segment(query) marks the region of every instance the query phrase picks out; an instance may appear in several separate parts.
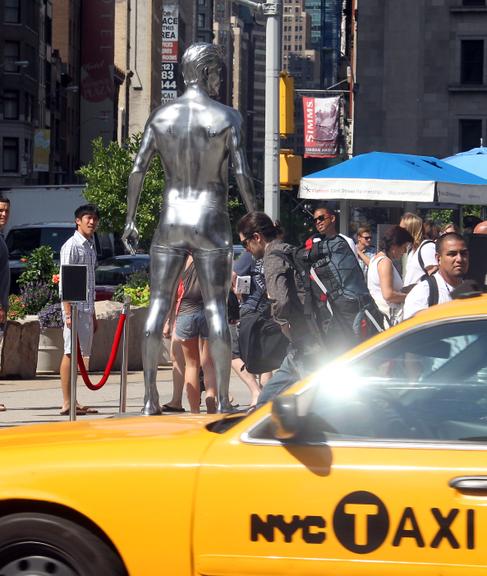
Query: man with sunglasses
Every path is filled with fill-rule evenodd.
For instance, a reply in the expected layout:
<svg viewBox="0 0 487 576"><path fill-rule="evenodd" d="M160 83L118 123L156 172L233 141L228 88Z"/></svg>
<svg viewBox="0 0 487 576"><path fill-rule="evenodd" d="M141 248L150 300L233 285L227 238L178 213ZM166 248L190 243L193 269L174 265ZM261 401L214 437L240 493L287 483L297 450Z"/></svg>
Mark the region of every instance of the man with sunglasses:
<svg viewBox="0 0 487 576"><path fill-rule="evenodd" d="M359 259L354 241L346 235L337 233L337 215L335 211L328 207L324 206L319 206L314 210L313 217L313 221L317 231L320 236L333 237L340 236L345 240L346 240L358 261Z"/></svg>
<svg viewBox="0 0 487 576"><path fill-rule="evenodd" d="M359 259L359 264L364 274L365 279L367 277L367 273L370 260L376 253L376 248L372 244L372 235L371 230L368 226L364 226L358 228L357 235L357 241L356 248Z"/></svg>

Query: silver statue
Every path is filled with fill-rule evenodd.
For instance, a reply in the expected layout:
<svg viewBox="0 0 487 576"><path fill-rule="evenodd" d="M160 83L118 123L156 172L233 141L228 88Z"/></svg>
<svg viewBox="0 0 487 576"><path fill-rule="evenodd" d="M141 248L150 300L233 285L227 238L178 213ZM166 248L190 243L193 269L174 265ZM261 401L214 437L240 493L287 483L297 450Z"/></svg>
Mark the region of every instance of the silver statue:
<svg viewBox="0 0 487 576"><path fill-rule="evenodd" d="M188 255L193 255L205 305L205 315L208 323L210 352L215 366L219 412L231 411L228 393L231 364L231 342L227 319L227 299L230 288L232 261L232 232L227 208L228 188L228 161L230 157L241 196L248 211L255 210L254 189L242 143L242 119L239 112L210 98L218 94L222 61L220 50L215 45L199 43L189 47L182 57L182 71L186 89L183 95L171 103L158 107L151 115L146 125L142 142L128 181L127 216L123 239L127 248L133 252L138 242L138 233L135 223L136 212L145 174L154 155L159 154L164 168L166 183L160 218L151 246L151 299L142 342L142 354L145 384L144 415L160 414L159 398L156 381L160 345L164 323L172 304L178 283Z"/></svg>

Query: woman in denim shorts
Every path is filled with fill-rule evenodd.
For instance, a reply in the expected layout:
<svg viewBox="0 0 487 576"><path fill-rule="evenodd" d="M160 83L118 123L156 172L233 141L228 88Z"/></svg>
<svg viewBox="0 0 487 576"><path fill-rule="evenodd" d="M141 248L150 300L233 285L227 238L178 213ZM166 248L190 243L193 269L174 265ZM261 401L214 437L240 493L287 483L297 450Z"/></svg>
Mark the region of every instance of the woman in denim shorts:
<svg viewBox="0 0 487 576"><path fill-rule="evenodd" d="M200 367L201 365L205 374L206 401L207 413L216 413L216 386L213 365L209 354L208 339L208 329L204 311L204 303L193 259L189 255L186 267L182 277L183 289L183 294L176 312L175 331L175 338L181 342L185 362L184 381L187 386L187 393L191 413L200 413L200 391L199 378Z"/></svg>

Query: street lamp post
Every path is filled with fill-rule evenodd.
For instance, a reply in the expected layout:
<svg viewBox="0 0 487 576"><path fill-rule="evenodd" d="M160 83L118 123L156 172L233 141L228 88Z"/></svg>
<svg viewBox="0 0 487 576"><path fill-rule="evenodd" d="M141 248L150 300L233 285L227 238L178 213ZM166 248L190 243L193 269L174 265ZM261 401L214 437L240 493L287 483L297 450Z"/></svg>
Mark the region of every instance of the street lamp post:
<svg viewBox="0 0 487 576"><path fill-rule="evenodd" d="M269 0L265 2L255 2L251 0L233 0L250 8L266 17L266 71L265 94L265 140L264 163L264 210L273 221L279 218L280 200L279 154L280 145L279 126L279 83L280 61L280 40L282 0Z"/></svg>

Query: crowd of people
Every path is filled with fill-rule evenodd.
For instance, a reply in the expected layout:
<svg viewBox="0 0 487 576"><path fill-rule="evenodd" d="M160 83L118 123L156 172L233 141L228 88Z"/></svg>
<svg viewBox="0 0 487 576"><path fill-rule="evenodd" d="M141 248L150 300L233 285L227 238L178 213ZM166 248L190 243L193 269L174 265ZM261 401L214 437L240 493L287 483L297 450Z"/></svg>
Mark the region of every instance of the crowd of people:
<svg viewBox="0 0 487 576"><path fill-rule="evenodd" d="M356 343L344 329L343 315L359 315L361 307L373 302L380 314L380 329L386 329L432 305L450 300L453 290L461 284L468 272L469 258L467 243L456 224L449 223L440 227L412 213L404 213L398 225L389 225L375 247L371 228L363 225L357 229L355 240L338 232L338 214L324 204L313 211L314 233L306 243L307 255L326 241L326 266L331 284L338 285L337 297L324 298L329 314L321 340L310 328L306 312L306 289L289 256L296 248L285 242L283 229L262 212L248 212L238 223L236 229L245 252L234 261L228 314L232 343L232 369L248 387L250 408L261 405L315 368L327 355L332 357ZM204 393L207 413L217 411L217 396L215 372L208 344L209 333L205 313L205 305L193 258L189 256L180 280L177 295L163 331L165 337L171 338L171 356L173 367L173 392L171 400L162 406L162 412L183 412L183 392L185 387L191 413L199 413ZM81 349L87 364L97 320L94 311L94 272L96 260L93 238L100 217L96 206L85 205L78 208L74 216L77 230L61 249L61 264L83 263L88 265L88 302L80 309L78 327ZM274 320L289 340L289 346L282 362L274 370L259 374L249 373L241 350L239 332L241 319L256 313ZM69 303L63 302L63 311L65 348L60 370L63 400L61 414L69 414L70 392L69 384L71 312ZM0 324L6 321L9 288L8 255L4 240L0 233ZM10 208L10 201L0 198L0 229L7 224ZM478 234L487 233L487 224L480 222L472 231ZM95 412L92 408L77 405L78 415ZM357 299L352 306L352 295Z"/></svg>
<svg viewBox="0 0 487 576"><path fill-rule="evenodd" d="M326 240L328 247L338 240L341 248L327 253L328 267L332 269L336 258L342 292L357 295L358 307L367 301L357 275L344 256L347 250L365 280L368 293L381 313L382 321L381 329L386 329L432 305L450 300L452 291L461 284L468 271L469 255L466 241L460 234L456 225L452 223L439 227L430 222L424 222L417 214L405 213L398 224L389 226L379 241L379 248L374 248L372 230L366 226L358 228L355 241L337 232L337 214L325 205L314 209L313 217L316 233L306 242L309 247ZM319 344L306 323L305 302L298 277L290 271L289 261L281 255L291 247L283 242L280 229L264 213L254 212L243 217L236 227L242 244L255 260L263 263L263 273L272 317L289 337L290 341L288 352L280 366L276 369L259 396L256 405L261 405L313 370L327 355L332 356L355 343L355 338L345 338L336 319L343 313L336 300L327 303L337 307L328 324L324 341Z"/></svg>

